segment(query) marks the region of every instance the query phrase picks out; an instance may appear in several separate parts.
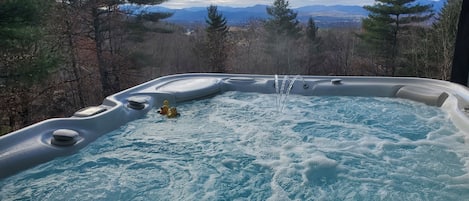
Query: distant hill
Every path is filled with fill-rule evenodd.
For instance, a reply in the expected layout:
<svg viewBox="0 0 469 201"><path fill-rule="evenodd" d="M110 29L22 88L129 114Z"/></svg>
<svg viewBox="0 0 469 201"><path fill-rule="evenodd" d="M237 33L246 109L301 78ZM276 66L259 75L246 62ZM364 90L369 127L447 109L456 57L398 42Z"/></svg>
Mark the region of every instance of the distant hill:
<svg viewBox="0 0 469 201"><path fill-rule="evenodd" d="M362 18L367 16L367 11L359 6L308 6L295 9L298 13L298 20L303 23L305 23L311 15L320 27L339 26L352 23L356 24L359 23ZM121 6L121 9L131 11L132 13L149 12L169 12L174 13L172 17L165 20L173 23L184 24L204 23L207 15L207 7L195 7L180 9L171 9L159 6L152 6L138 7L131 5ZM219 6L218 9L226 18L229 25L242 25L253 19L266 19L269 17L266 11L267 5L255 5L255 6L240 8Z"/></svg>
<svg viewBox="0 0 469 201"><path fill-rule="evenodd" d="M298 12L298 20L304 24L310 17L313 17L319 27L352 26L359 26L361 19L367 16L368 12L360 6L351 6L339 5L334 6L314 5L293 9ZM174 13L172 17L165 20L169 22L182 24L205 23L207 12L207 7L195 7L179 9L172 9L159 6L147 6L139 7L127 4L121 6L121 9L133 12L133 13L148 12L169 12ZM266 19L269 17L266 12L267 5L255 5L255 6L239 8L237 7L231 7L219 6L218 9L226 18L230 26L231 25L242 25L252 19ZM421 4L432 4L435 11L439 11L443 6L445 1L421 0L416 1Z"/></svg>

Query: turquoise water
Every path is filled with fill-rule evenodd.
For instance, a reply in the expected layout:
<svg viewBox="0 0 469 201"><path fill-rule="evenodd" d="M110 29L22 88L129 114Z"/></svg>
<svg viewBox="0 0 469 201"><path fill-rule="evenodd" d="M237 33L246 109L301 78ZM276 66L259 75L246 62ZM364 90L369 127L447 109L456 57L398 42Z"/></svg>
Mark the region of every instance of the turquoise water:
<svg viewBox="0 0 469 201"><path fill-rule="evenodd" d="M178 105L178 110L182 115L176 119L168 119L159 115L155 109L144 118L124 125L118 130L103 136L76 154L54 160L0 181L0 200L318 200L463 200L469 198L469 147L464 141L465 135L452 125L448 114L438 108L402 99L363 97L313 97L290 95L283 113L279 113L275 107L276 95L250 93L228 92L209 99L192 101Z"/></svg>

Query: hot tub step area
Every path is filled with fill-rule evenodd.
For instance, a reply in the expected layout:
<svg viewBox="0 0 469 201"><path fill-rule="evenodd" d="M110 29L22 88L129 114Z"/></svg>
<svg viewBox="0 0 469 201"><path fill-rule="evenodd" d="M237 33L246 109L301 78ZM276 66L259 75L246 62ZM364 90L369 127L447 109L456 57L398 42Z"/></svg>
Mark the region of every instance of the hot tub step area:
<svg viewBox="0 0 469 201"><path fill-rule="evenodd" d="M79 110L72 115L75 117L88 117L93 116L100 113L105 112L108 108L105 106L99 105L101 106L92 106L84 108Z"/></svg>

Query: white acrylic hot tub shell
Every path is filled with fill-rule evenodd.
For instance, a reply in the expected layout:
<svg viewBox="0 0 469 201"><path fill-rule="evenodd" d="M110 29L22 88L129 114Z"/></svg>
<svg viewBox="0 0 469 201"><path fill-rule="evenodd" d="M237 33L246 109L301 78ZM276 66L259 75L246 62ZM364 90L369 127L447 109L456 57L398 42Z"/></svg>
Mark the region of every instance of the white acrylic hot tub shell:
<svg viewBox="0 0 469 201"><path fill-rule="evenodd" d="M125 123L142 117L151 109L162 105L162 101L166 99L173 103L208 97L226 91L234 91L269 93L276 93L274 75L204 74L181 74L162 77L110 96L106 98L100 108L105 108L106 111L90 116L52 119L41 122L0 137L0 178L6 177L17 172L48 161L60 156L73 154L102 135L118 128ZM445 81L417 78L365 77L354 77L302 76L294 83L291 93L309 96L372 96L405 98L440 107L449 112L451 119L457 127L467 134L466 141L469 142L469 91L466 87ZM59 129L69 129L79 133L77 143L71 146L59 146L51 144L52 133ZM142 110L133 109L128 107L128 101L130 97L138 97L138 100L145 100ZM281 81L284 76L278 76Z"/></svg>

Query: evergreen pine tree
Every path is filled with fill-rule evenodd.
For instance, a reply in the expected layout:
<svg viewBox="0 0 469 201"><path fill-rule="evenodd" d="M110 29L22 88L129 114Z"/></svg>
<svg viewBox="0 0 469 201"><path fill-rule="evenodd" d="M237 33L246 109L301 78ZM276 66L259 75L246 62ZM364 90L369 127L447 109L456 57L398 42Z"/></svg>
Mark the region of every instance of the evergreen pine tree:
<svg viewBox="0 0 469 201"><path fill-rule="evenodd" d="M273 58L274 62L273 67L277 69L277 73L288 73L293 65L294 61L292 52L296 41L301 35L301 29L299 26L299 22L297 19L297 13L291 9L287 0L275 0L272 6L267 7L266 11L270 17L265 21L264 26L267 32L266 39L266 52Z"/></svg>
<svg viewBox="0 0 469 201"><path fill-rule="evenodd" d="M317 49L319 45L320 41L320 39L318 36L318 29L319 29L316 25L314 20L311 16L308 20L306 30L306 36L308 39L310 43L309 45L310 47L310 53L313 53L318 50Z"/></svg>
<svg viewBox="0 0 469 201"><path fill-rule="evenodd" d="M318 28L315 23L313 18L311 16L308 20L307 24L306 35L311 41L315 41L316 40Z"/></svg>
<svg viewBox="0 0 469 201"><path fill-rule="evenodd" d="M59 65L59 52L56 44L54 44L52 35L47 28L48 24L47 15L56 1L50 0L39 1L33 0L9 0L7 1L0 1L0 104L0 123L0 136L4 133L24 126L31 123L31 104L40 95L34 90L46 82L46 79L52 70L56 69Z"/></svg>
<svg viewBox="0 0 469 201"><path fill-rule="evenodd" d="M207 25L206 32L207 36L206 47L206 57L208 62L208 66L212 71L217 72L226 72L226 61L228 56L227 51L228 51L227 40L228 30L226 18L222 14L217 11L217 6L212 5L207 8L208 15L206 21Z"/></svg>
<svg viewBox="0 0 469 201"><path fill-rule="evenodd" d="M393 77L396 73L397 59L399 55L399 41L400 35L406 26L410 26L429 19L432 15L432 5L422 5L416 2L416 0L376 0L375 4L371 6L364 6L364 8L370 12L367 18L363 19L362 26L364 33L359 36L376 52L374 52L376 57L384 59L384 65Z"/></svg>
<svg viewBox="0 0 469 201"><path fill-rule="evenodd" d="M271 17L265 22L265 27L270 36L275 38L280 37L286 37L299 38L301 29L299 26L299 22L297 19L297 12L296 12L289 8L289 2L286 0L275 0L272 6L266 8L267 14Z"/></svg>
<svg viewBox="0 0 469 201"><path fill-rule="evenodd" d="M311 74L315 72L315 67L322 61L320 53L320 49L321 39L318 35L318 28L313 18L311 17L310 17L307 22L305 30L306 44L307 51L305 56L304 57L306 64L305 69L306 67L306 72L307 74Z"/></svg>
<svg viewBox="0 0 469 201"><path fill-rule="evenodd" d="M48 70L57 66L58 58L48 46L46 38L47 33L43 26L48 9L53 5L53 1L48 0L39 2L32 0L13 0L9 1L1 1L0 6L0 85L25 85L40 81L48 75Z"/></svg>

